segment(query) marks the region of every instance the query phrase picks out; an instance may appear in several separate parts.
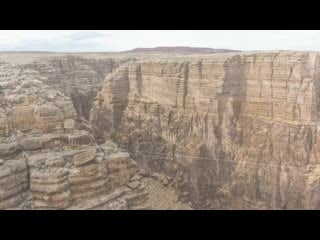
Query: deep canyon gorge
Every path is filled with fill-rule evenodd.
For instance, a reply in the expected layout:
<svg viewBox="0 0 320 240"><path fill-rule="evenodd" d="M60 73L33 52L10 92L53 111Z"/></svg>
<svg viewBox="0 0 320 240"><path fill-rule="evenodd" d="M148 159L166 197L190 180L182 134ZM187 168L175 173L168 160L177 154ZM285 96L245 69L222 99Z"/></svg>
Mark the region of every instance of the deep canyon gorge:
<svg viewBox="0 0 320 240"><path fill-rule="evenodd" d="M178 52L147 51L143 50L119 53L0 53L0 209L222 209L320 209L320 56L319 52L279 51L252 51L244 52L229 50L199 52L181 48Z"/></svg>

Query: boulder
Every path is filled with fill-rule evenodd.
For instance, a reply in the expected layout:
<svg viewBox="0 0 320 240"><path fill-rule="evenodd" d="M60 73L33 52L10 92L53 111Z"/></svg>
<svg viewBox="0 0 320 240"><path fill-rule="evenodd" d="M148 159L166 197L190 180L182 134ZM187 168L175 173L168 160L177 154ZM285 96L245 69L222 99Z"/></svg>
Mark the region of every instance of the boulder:
<svg viewBox="0 0 320 240"><path fill-rule="evenodd" d="M42 138L44 137L30 137L32 138L28 138L22 139L20 142L21 147L22 145L23 150L30 151L32 151L37 150L42 148L42 144L44 139Z"/></svg>
<svg viewBox="0 0 320 240"><path fill-rule="evenodd" d="M135 181L128 183L127 186L132 189L136 189L138 187L140 187L138 186L142 183L139 181Z"/></svg>
<svg viewBox="0 0 320 240"><path fill-rule="evenodd" d="M64 121L64 129L66 130L70 130L74 129L76 122L72 119L68 119Z"/></svg>
<svg viewBox="0 0 320 240"><path fill-rule="evenodd" d="M20 145L16 143L12 143L8 144L0 144L0 157L2 158L11 156L16 154L20 152L21 150Z"/></svg>

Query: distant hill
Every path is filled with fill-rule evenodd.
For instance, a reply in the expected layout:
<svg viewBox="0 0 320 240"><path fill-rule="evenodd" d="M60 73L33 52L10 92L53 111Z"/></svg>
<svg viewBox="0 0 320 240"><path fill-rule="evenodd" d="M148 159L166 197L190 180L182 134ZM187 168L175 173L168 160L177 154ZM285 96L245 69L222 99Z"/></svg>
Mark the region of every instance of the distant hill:
<svg viewBox="0 0 320 240"><path fill-rule="evenodd" d="M188 47L156 47L154 48L136 48L132 50L126 51L124 52L129 53L171 53L190 54L198 54L215 53L234 52L242 52L238 50L226 49L218 49L208 48Z"/></svg>

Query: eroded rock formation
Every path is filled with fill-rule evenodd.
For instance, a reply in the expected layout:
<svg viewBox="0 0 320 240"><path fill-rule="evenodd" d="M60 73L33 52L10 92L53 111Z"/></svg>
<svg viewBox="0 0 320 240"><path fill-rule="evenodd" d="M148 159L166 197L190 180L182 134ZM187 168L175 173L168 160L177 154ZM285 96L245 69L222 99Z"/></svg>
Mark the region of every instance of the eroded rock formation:
<svg viewBox="0 0 320 240"><path fill-rule="evenodd" d="M206 54L163 55L126 53L118 54L54 54L48 55L8 54L0 58L0 209L233 209L320 209L319 131L320 87L319 54L314 52L281 52L241 52Z"/></svg>
<svg viewBox="0 0 320 240"><path fill-rule="evenodd" d="M91 121L98 126L108 121L109 128L103 128L105 137L112 135L114 140L122 147L127 149L138 163L146 169L167 174L175 180L175 186L196 208L283 209L311 209L319 207L318 179L319 157L318 143L319 75L319 57L318 53L294 52L268 52L264 53L243 53L219 54L201 58L196 57L152 59L144 59L121 67L106 79L104 87L98 96L91 114Z"/></svg>
<svg viewBox="0 0 320 240"><path fill-rule="evenodd" d="M120 149L112 141L107 141L102 144L97 144L94 135L94 131L80 113L77 112L71 98L59 88L55 89L50 85L46 84L47 76L37 69L31 70L29 66L6 63L0 63L1 106L0 159L0 209L95 209L103 207L105 209L129 209L133 207L139 208L139 204L146 202L147 196L142 187L137 191L126 186L138 172L138 165L127 153ZM137 198L141 201L130 203L130 199Z"/></svg>

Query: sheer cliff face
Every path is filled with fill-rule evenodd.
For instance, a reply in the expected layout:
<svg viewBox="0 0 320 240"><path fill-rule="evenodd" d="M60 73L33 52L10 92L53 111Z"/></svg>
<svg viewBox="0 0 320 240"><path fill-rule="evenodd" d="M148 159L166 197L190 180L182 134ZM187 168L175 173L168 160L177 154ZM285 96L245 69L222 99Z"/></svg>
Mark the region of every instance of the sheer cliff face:
<svg viewBox="0 0 320 240"><path fill-rule="evenodd" d="M121 146L127 149L140 166L154 171L163 172L173 177L182 197L192 201L196 208L260 208L285 209L320 208L320 193L317 187L320 181L320 174L318 136L319 85L320 75L318 54L297 52L243 53L219 54L206 58L174 58L159 60L147 59L123 65L107 77L103 88L96 98L90 117L91 122L100 129L100 139L111 137Z"/></svg>
<svg viewBox="0 0 320 240"><path fill-rule="evenodd" d="M188 201L197 209L320 209L320 144L320 62L319 54L310 52L258 52L197 55L142 55L137 56L92 54L39 54L35 57L31 54L14 54L0 55L0 209L147 209L149 204L154 208L190 208ZM165 199L162 195L168 195L171 200Z"/></svg>

